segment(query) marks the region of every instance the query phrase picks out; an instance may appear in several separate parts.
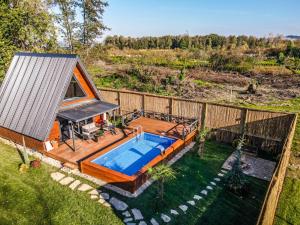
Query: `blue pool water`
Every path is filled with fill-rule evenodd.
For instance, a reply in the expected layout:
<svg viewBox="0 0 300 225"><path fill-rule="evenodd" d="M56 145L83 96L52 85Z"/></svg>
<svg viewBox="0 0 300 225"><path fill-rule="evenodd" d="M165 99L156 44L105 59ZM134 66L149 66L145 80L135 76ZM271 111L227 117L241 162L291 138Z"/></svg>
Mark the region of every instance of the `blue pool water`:
<svg viewBox="0 0 300 225"><path fill-rule="evenodd" d="M148 163L177 140L170 138L144 132L140 137L135 137L95 159L92 162L97 164L111 169L125 174L130 176L134 174L139 171L142 167Z"/></svg>

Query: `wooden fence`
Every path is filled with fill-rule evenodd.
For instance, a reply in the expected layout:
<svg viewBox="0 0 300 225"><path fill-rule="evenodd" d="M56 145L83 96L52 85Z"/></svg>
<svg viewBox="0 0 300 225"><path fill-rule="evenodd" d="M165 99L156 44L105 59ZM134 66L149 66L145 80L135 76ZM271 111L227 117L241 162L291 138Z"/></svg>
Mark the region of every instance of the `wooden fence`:
<svg viewBox="0 0 300 225"><path fill-rule="evenodd" d="M101 93L104 100L112 103L120 105L120 114L137 110L151 111L189 118L198 119L200 128L206 127L213 130L213 133L217 141L230 143L243 133L246 135L247 139L251 145L260 150L267 151L276 154L280 153L290 125L293 118L293 114L277 112L266 111L226 105L205 102L172 97L154 95L152 94L129 91L110 89L101 89Z"/></svg>
<svg viewBox="0 0 300 225"><path fill-rule="evenodd" d="M274 223L274 219L278 202L282 188L286 172L287 167L289 163L289 160L291 152L291 147L294 134L297 121L297 115L294 115L293 121L289 127L289 132L284 144L280 160L276 167L275 171L272 178L268 188L260 214L256 225L271 225Z"/></svg>

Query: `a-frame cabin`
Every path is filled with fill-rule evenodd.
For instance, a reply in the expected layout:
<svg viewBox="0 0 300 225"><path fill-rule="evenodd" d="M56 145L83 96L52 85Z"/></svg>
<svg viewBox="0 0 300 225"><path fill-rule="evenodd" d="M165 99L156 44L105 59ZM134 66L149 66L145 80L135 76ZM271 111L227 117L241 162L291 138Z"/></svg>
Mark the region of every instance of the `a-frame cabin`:
<svg viewBox="0 0 300 225"><path fill-rule="evenodd" d="M22 145L25 141L27 147L40 151L50 151L56 147L55 143L74 138L74 135L84 137L83 126L91 124L94 122L100 123L107 118L107 114L112 115L119 106L102 101L101 96L87 72L78 56L70 54L50 54L28 53L17 53L13 58L0 89L0 136Z"/></svg>

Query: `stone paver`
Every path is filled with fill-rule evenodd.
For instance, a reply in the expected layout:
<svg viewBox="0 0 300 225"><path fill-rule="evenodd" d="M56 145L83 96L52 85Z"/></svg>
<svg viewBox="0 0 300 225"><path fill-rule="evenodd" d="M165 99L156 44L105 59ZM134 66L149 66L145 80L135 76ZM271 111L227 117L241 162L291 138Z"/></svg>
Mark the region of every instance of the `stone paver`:
<svg viewBox="0 0 300 225"><path fill-rule="evenodd" d="M203 190L202 189L201 194L206 195L208 194L207 190Z"/></svg>
<svg viewBox="0 0 300 225"><path fill-rule="evenodd" d="M218 173L219 178L220 177L223 177L225 175L221 173Z"/></svg>
<svg viewBox="0 0 300 225"><path fill-rule="evenodd" d="M130 217L131 215L129 211L126 211L121 214L126 217Z"/></svg>
<svg viewBox="0 0 300 225"><path fill-rule="evenodd" d="M106 201L103 205L107 207L111 207L111 205L107 202Z"/></svg>
<svg viewBox="0 0 300 225"><path fill-rule="evenodd" d="M91 191L90 190L89 194L94 195L99 195L99 192L95 189Z"/></svg>
<svg viewBox="0 0 300 225"><path fill-rule="evenodd" d="M191 200L189 201L187 201L187 203L193 206L195 205L195 201Z"/></svg>
<svg viewBox="0 0 300 225"><path fill-rule="evenodd" d="M171 214L175 215L179 215L179 213L175 210L171 209L170 212Z"/></svg>
<svg viewBox="0 0 300 225"><path fill-rule="evenodd" d="M92 195L89 197L93 200L98 199L98 195Z"/></svg>
<svg viewBox="0 0 300 225"><path fill-rule="evenodd" d="M144 219L144 218L140 210L135 208L131 210L135 220L140 220Z"/></svg>
<svg viewBox="0 0 300 225"><path fill-rule="evenodd" d="M80 191L84 191L82 192L88 191L94 188L87 184L81 184L81 186L77 189Z"/></svg>
<svg viewBox="0 0 300 225"><path fill-rule="evenodd" d="M66 185L68 185L74 181L75 179L71 177L67 177L63 178L63 179L59 181L59 183L65 186Z"/></svg>
<svg viewBox="0 0 300 225"><path fill-rule="evenodd" d="M184 205L180 205L179 208L184 212L186 212L188 208L188 206Z"/></svg>
<svg viewBox="0 0 300 225"><path fill-rule="evenodd" d="M104 204L106 201L105 200L100 198L98 202L102 204Z"/></svg>
<svg viewBox="0 0 300 225"><path fill-rule="evenodd" d="M216 183L214 182L210 182L211 185L216 186Z"/></svg>
<svg viewBox="0 0 300 225"><path fill-rule="evenodd" d="M210 190L214 190L213 189L211 186L207 186L206 189Z"/></svg>
<svg viewBox="0 0 300 225"><path fill-rule="evenodd" d="M213 179L218 182L222 179L219 178L215 178Z"/></svg>
<svg viewBox="0 0 300 225"><path fill-rule="evenodd" d="M198 200L202 199L202 197L198 195L194 195L194 197L192 197L196 200Z"/></svg>
<svg viewBox="0 0 300 225"><path fill-rule="evenodd" d="M104 198L102 199L108 200L110 197L108 193L100 193L100 198Z"/></svg>
<svg viewBox="0 0 300 225"><path fill-rule="evenodd" d="M150 221L152 225L159 225L159 223L153 218L152 217Z"/></svg>
<svg viewBox="0 0 300 225"><path fill-rule="evenodd" d="M54 173L50 173L52 174L50 175L53 180L58 181L65 177L65 175L59 172L52 172Z"/></svg>
<svg viewBox="0 0 300 225"><path fill-rule="evenodd" d="M168 215L164 214L161 214L161 219L166 223L170 222L171 220L171 219Z"/></svg>
<svg viewBox="0 0 300 225"><path fill-rule="evenodd" d="M124 202L114 197L113 196L110 200L110 204L117 210L119 211L123 211L127 209L128 207L128 205Z"/></svg>
<svg viewBox="0 0 300 225"><path fill-rule="evenodd" d="M127 218L122 221L125 222L125 223L133 221L133 218Z"/></svg>
<svg viewBox="0 0 300 225"><path fill-rule="evenodd" d="M78 186L79 185L82 183L78 180L76 180L71 184L69 185L69 189L70 188L73 190L75 190Z"/></svg>

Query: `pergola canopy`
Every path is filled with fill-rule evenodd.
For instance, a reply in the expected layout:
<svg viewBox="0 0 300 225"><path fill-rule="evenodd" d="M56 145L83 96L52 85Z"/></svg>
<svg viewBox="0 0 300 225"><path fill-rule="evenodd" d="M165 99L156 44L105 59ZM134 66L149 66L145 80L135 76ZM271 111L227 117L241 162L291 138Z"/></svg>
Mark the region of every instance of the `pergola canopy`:
<svg viewBox="0 0 300 225"><path fill-rule="evenodd" d="M92 103L83 105L63 111L60 112L56 115L59 117L70 120L71 121L76 123L102 114L108 112L110 112L119 108L119 106L117 105L101 101L97 101Z"/></svg>

